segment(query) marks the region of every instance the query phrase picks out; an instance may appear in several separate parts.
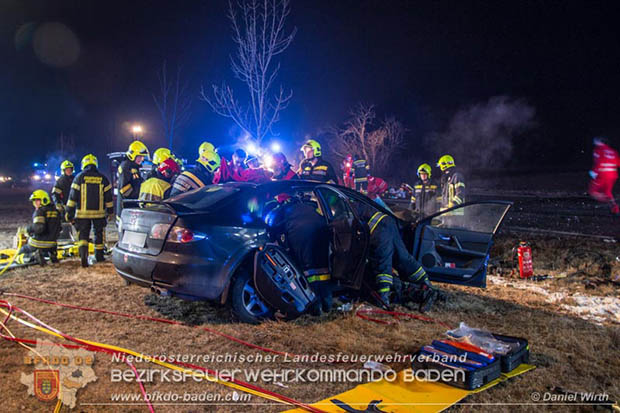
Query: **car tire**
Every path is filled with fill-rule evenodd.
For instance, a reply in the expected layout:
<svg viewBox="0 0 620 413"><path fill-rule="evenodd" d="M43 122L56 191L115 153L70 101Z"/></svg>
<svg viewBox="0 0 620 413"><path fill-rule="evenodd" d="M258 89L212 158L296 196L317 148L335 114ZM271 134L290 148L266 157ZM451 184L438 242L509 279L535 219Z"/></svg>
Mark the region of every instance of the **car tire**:
<svg viewBox="0 0 620 413"><path fill-rule="evenodd" d="M254 286L254 282L249 272L244 269L239 269L233 282L230 299L233 312L241 322L252 324L257 324L266 319L272 318L273 312L260 297Z"/></svg>

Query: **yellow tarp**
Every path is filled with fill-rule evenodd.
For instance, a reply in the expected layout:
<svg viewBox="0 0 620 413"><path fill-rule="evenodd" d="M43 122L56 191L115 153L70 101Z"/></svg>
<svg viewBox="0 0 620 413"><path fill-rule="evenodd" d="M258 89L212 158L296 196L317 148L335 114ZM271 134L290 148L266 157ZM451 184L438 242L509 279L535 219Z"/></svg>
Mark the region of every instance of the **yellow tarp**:
<svg viewBox="0 0 620 413"><path fill-rule="evenodd" d="M326 412L341 413L347 411L375 412L379 411L393 413L436 413L448 408L471 394L486 390L501 382L536 368L532 365L522 364L510 373L504 374L499 378L478 389L471 391L459 389L439 382L404 381L405 371L400 372L397 380L393 382L388 382L384 380L363 384L343 393L327 398L311 405ZM349 409L338 407L341 402L345 404ZM304 411L299 409L287 411L288 413ZM372 410L375 404L376 409Z"/></svg>

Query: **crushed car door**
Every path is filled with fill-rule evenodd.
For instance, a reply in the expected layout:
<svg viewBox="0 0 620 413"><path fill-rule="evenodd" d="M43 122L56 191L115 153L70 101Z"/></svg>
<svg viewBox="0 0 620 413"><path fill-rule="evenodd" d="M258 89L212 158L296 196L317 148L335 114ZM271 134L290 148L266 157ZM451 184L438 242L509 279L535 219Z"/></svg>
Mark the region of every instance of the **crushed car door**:
<svg viewBox="0 0 620 413"><path fill-rule="evenodd" d="M417 224L414 239L413 254L423 266L433 281L481 287L486 287L486 270L494 234L497 232L512 203L499 201L482 201L464 204L436 214L424 219Z"/></svg>
<svg viewBox="0 0 620 413"><path fill-rule="evenodd" d="M327 185L319 185L314 190L321 207L322 213L326 219L332 233L332 237L330 245L330 269L332 279L338 280L341 285L357 289L361 288L369 240L369 234L366 226L354 213L347 196L337 189Z"/></svg>

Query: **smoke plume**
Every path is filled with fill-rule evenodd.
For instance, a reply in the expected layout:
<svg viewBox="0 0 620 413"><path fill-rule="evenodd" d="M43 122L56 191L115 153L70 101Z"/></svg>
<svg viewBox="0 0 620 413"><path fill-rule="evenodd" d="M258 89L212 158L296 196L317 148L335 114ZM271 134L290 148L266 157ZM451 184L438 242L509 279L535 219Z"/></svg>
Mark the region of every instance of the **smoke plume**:
<svg viewBox="0 0 620 413"><path fill-rule="evenodd" d="M439 155L450 154L454 156L456 165L466 169L493 168L504 166L511 158L515 141L518 136L531 129L534 125L535 108L528 104L523 100L511 98L507 96L497 96L491 98L485 103L476 104L460 110L452 118L446 131L431 137L432 145Z"/></svg>

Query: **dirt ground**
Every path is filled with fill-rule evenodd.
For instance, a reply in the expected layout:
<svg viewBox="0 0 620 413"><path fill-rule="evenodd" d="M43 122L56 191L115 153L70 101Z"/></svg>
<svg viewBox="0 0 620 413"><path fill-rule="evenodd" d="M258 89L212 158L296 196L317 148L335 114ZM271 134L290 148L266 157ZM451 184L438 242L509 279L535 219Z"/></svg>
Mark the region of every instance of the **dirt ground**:
<svg viewBox="0 0 620 413"><path fill-rule="evenodd" d="M536 274L555 276L538 282L516 279L512 266L512 248L524 237L507 233L497 236L490 264L487 289L441 286L450 293L448 301L435 307L428 315L455 327L461 322L498 333L528 338L531 349L531 362L537 366L535 370L465 399L464 404L451 407L450 412L499 411L593 411L593 406L553 406L533 403L533 392L557 394L562 391L605 393L613 400L620 400L620 309L619 302L620 246L616 243L583 238L526 236L532 246ZM19 268L0 277L0 289L5 292L18 293L78 305L182 321L186 326L162 324L58 307L10 296L0 296L59 330L76 337L120 346L147 354L215 355L220 354L257 355L262 353L201 329L212 328L258 345L296 354L412 354L421 346L443 336L446 328L438 324L414 320L385 325L362 320L352 312L336 312L320 318L307 316L291 322L269 322L254 326L236 323L227 309L214 304L190 302L156 296L136 285L126 286L109 261L83 270L74 258L53 266ZM137 383L112 382L113 370L129 368L123 363L113 361L109 355L96 353L94 367L97 381L79 390L75 412L148 412L145 404L139 400L121 406L109 404L113 393L140 393ZM33 367L24 365L25 349L3 339L0 343L0 386L4 399L3 411L52 411L54 406L27 395L26 386L20 382L21 373L31 373ZM354 387L356 383L268 383L259 379L256 384L302 401L310 403ZM156 412L248 411L285 411L286 406L271 403L254 396L247 403L191 404L153 403ZM183 383L163 383L157 378L144 384L148 392L203 393L230 395L232 390L217 384L193 382L192 378ZM286 361L280 356L275 362L235 363L231 362L197 363L215 369L334 368L334 364ZM3 205L1 213L11 218L0 223L0 247L6 247L16 227L28 220L31 211ZM42 334L10 320L8 326L16 336L24 338L49 338ZM362 368L362 362L337 366L348 368ZM387 363L396 370L406 367L406 363ZM136 369L150 368L149 364L136 362Z"/></svg>

